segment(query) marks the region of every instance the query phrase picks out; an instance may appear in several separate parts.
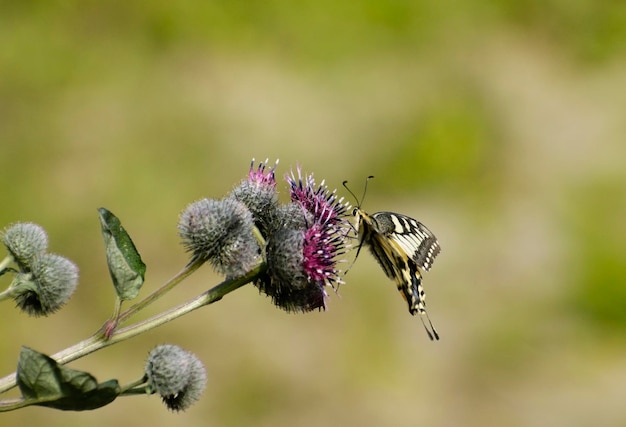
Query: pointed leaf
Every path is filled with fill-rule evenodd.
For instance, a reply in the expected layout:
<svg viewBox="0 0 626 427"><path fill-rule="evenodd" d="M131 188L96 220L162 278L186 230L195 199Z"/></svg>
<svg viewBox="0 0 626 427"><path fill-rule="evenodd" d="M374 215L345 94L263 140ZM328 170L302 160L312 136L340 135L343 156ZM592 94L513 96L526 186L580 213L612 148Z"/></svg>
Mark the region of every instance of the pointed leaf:
<svg viewBox="0 0 626 427"><path fill-rule="evenodd" d="M110 380L99 384L93 376L86 372L74 370L60 365L53 359L46 355L26 347L22 347L18 364L17 375L17 382L23 396L27 400L31 400L33 405L44 406L64 410L72 410L76 411L96 409L113 401L120 394L121 390L117 380Z"/></svg>
<svg viewBox="0 0 626 427"><path fill-rule="evenodd" d="M58 377L58 364L52 358L26 347L22 347L18 363L17 374L17 383L24 398L29 399L36 399L61 396L61 384Z"/></svg>
<svg viewBox="0 0 626 427"><path fill-rule="evenodd" d="M99 208L99 214L109 270L118 296L123 300L129 300L135 298L138 294L144 280L146 266L143 262L133 242L117 217L105 208Z"/></svg>

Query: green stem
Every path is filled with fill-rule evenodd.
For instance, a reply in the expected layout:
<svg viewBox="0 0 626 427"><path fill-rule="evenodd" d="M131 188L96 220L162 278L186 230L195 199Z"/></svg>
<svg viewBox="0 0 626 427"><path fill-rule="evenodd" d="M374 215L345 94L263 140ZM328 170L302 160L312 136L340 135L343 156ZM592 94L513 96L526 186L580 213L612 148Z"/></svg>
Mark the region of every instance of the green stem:
<svg viewBox="0 0 626 427"><path fill-rule="evenodd" d="M151 391L149 385L144 384L144 385L133 388L125 389L121 394L120 392L119 397L127 396L142 395L154 394L154 391Z"/></svg>
<svg viewBox="0 0 626 427"><path fill-rule="evenodd" d="M10 286L9 288L1 292L0 293L0 301L2 301L11 297L11 291L13 290Z"/></svg>
<svg viewBox="0 0 626 427"><path fill-rule="evenodd" d="M147 385L148 378L146 374L143 377L133 382L128 384L121 388L122 390L119 395L120 396L134 395L141 394L148 394L148 383Z"/></svg>
<svg viewBox="0 0 626 427"><path fill-rule="evenodd" d="M119 325L122 323L133 315L154 302L181 282L203 265L205 261L201 260L196 260L185 266L179 273L178 273L160 288L149 295L120 314L117 319Z"/></svg>
<svg viewBox="0 0 626 427"><path fill-rule="evenodd" d="M13 258L11 255L7 255L0 263L0 272L5 272L3 271L7 269L7 266L13 262Z"/></svg>
<svg viewBox="0 0 626 427"><path fill-rule="evenodd" d="M201 307L220 300L227 294L256 279L266 270L266 265L263 261L243 276L233 279L228 279L194 298L176 307L147 319L113 331L107 341L100 331L90 337L78 343L51 356L60 364L66 364L101 349L131 338L184 315ZM15 373L0 379L0 394L16 386Z"/></svg>
<svg viewBox="0 0 626 427"><path fill-rule="evenodd" d="M19 409L23 407L30 406L32 403L23 398L13 398L7 399L0 400L0 412L6 412Z"/></svg>

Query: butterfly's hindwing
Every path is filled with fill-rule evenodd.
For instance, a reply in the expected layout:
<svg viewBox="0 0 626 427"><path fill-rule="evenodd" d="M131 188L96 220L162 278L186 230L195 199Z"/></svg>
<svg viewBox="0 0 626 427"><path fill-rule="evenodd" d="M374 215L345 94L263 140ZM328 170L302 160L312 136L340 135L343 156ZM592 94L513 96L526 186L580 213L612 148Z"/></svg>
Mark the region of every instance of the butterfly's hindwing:
<svg viewBox="0 0 626 427"><path fill-rule="evenodd" d="M390 212L379 212L370 216L357 208L354 213L357 218L361 245L365 244L382 267L387 276L395 280L398 289L408 305L409 312L413 315L419 313L428 319L431 330L425 327L429 337L438 339L438 335L428 317L425 307L425 293L422 286L422 273L431 269L434 259L440 253L440 246L435 236L424 225L412 218L403 215Z"/></svg>

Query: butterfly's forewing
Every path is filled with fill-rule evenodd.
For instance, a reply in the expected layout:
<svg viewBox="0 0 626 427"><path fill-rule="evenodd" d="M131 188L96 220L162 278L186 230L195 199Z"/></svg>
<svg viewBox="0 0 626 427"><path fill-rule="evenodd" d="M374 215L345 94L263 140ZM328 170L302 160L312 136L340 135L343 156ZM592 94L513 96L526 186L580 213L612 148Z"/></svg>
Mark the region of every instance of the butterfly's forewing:
<svg viewBox="0 0 626 427"><path fill-rule="evenodd" d="M384 235L398 246L398 251L406 253L416 264L422 271L429 271L435 258L440 252L440 246L436 238L432 232L421 223L414 219L404 215L390 212L379 212L372 215L378 225L379 233Z"/></svg>

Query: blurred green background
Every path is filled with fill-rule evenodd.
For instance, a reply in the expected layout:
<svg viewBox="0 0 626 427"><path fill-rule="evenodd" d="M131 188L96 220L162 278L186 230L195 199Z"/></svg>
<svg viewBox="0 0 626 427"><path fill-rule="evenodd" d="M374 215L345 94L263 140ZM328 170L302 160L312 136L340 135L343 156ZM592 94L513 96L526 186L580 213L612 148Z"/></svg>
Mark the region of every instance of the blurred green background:
<svg viewBox="0 0 626 427"><path fill-rule="evenodd" d="M408 315L405 304L369 254L359 258L326 312L295 315L281 312L249 285L218 303L142 336L75 362L70 366L125 383L140 377L147 351L159 343L174 343L196 353L206 364L210 381L203 399L184 414L170 414L155 396L124 398L96 412L66 413L36 407L0 415L0 425L93 426L129 425L246 426L626 426L626 118L626 2L616 0L536 1L493 0L289 1L71 1L0 1L0 174L3 184L0 227L19 220L37 222L48 229L52 250L73 259L82 270L79 289L65 309L47 319L29 319L5 302L1 307L0 376L13 372L20 344L51 354L92 334L111 313L113 301L96 211L102 205L119 215L149 267L144 293L173 276L187 261L176 232L177 216L187 203L202 197L221 197L246 175L250 159L280 158L279 177L298 164L335 188L346 178L358 194L367 175L374 175L364 206L367 211L392 210L416 217L436 233L444 249L425 281L430 314L443 339L431 344L417 319ZM207 266L157 308L165 308L196 295L220 280Z"/></svg>

